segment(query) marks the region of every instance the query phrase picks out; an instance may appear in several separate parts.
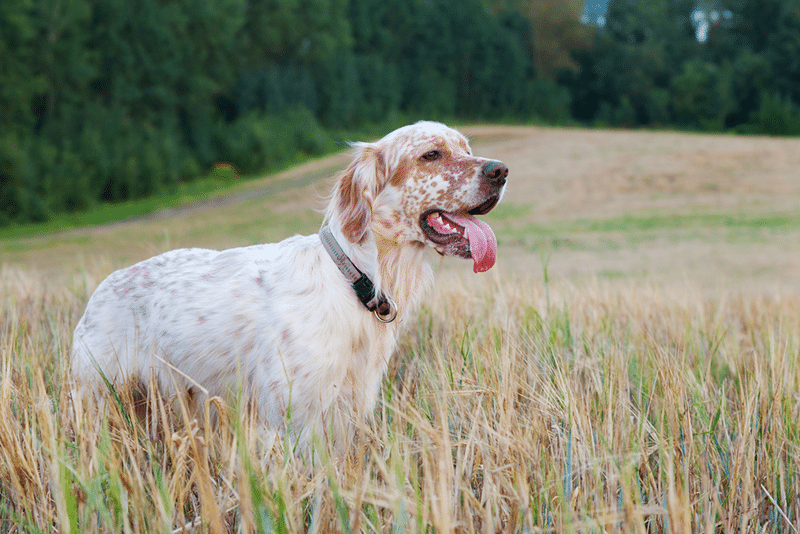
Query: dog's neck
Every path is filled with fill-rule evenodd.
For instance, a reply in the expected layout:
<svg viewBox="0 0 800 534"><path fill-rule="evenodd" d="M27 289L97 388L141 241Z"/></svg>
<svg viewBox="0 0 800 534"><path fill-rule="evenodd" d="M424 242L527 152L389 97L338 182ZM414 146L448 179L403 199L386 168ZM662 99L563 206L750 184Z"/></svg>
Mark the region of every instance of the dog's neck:
<svg viewBox="0 0 800 534"><path fill-rule="evenodd" d="M332 233L342 250L359 270L369 277L377 292L382 292L396 302L398 313L400 317L416 309L423 294L432 285L432 270L426 258L425 246L421 243L409 242L399 244L370 230L361 243L353 243L344 238L339 230L332 225Z"/></svg>
<svg viewBox="0 0 800 534"><path fill-rule="evenodd" d="M410 242L399 244L381 237L377 236L376 240L378 261L380 276L380 290L392 297L397 305L398 312L401 317L407 313L412 312L418 307L421 298L425 292L432 284L433 272L426 258L426 247L422 243Z"/></svg>
<svg viewBox="0 0 800 534"><path fill-rule="evenodd" d="M371 236L371 231L364 237L360 243L353 243L346 239L337 225L331 224L329 228L336 242L343 252L357 268L370 278L377 289L380 285L380 274L378 266L378 254L376 242Z"/></svg>

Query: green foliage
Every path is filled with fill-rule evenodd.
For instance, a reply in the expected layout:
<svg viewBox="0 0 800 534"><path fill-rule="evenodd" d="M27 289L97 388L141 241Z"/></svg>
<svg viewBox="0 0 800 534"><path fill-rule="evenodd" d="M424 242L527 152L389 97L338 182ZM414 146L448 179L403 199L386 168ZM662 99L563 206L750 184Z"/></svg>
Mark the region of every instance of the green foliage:
<svg viewBox="0 0 800 534"><path fill-rule="evenodd" d="M763 56L755 54L748 50L743 50L732 64L731 88L733 104L733 108L726 118L726 126L734 127L752 121L754 112L759 108L762 93L767 93L774 89L773 77L770 64Z"/></svg>
<svg viewBox="0 0 800 534"><path fill-rule="evenodd" d="M726 65L723 69L698 58L685 62L683 71L671 80L670 102L674 118L679 124L711 130L721 129L724 123L724 119L733 106L730 90L730 67Z"/></svg>
<svg viewBox="0 0 800 534"><path fill-rule="evenodd" d="M529 113L533 116L542 119L547 122L556 124L569 122L571 119L570 111L572 98L569 90L551 80L543 78L535 78L527 83L526 92L529 96Z"/></svg>
<svg viewBox="0 0 800 534"><path fill-rule="evenodd" d="M217 140L220 152L227 155L226 161L243 173L251 173L268 168L276 168L292 160L300 153L317 154L331 150L334 142L325 135L310 112L302 107L273 115L261 115L252 111L229 124L220 124Z"/></svg>
<svg viewBox="0 0 800 534"><path fill-rule="evenodd" d="M162 0L19 0L0 3L0 225L46 220L58 214L82 211L101 203L123 201L176 191L178 184L206 174L217 163L229 164L242 173L255 173L334 148L330 132L368 129L397 117L485 120L535 120L561 124L575 122L629 127L677 125L694 129L719 130L726 128L769 134L796 134L800 96L800 0L723 0L713 3L688 0L609 0L605 28L578 22L580 3L573 0L467 0L456 4L451 0ZM700 44L692 16L705 12L709 39Z"/></svg>
<svg viewBox="0 0 800 534"><path fill-rule="evenodd" d="M776 93L763 93L761 99L760 106L750 127L750 131L775 135L800 135L800 107L789 98Z"/></svg>
<svg viewBox="0 0 800 534"><path fill-rule="evenodd" d="M781 5L781 9L773 31L769 33L767 49L765 54L774 69L775 80L778 90L785 94L795 103L800 103L800 0L788 0Z"/></svg>

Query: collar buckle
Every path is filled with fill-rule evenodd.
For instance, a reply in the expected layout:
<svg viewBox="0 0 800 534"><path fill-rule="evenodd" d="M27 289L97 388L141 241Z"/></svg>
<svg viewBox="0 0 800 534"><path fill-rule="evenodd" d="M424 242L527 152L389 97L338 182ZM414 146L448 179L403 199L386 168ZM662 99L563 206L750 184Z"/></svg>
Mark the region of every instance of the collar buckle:
<svg viewBox="0 0 800 534"><path fill-rule="evenodd" d="M351 285L360 301L369 311L373 311L377 319L384 323L393 322L397 315L397 306L393 300L381 292L376 292L373 282L367 275L360 271L345 253L334 237L330 227L325 226L320 232L319 236L323 246L346 279Z"/></svg>

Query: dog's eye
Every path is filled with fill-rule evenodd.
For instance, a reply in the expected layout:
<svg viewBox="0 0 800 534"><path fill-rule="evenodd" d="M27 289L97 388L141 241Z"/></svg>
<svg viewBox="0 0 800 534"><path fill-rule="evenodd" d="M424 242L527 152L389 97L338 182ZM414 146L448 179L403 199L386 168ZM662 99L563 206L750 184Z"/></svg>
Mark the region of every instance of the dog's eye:
<svg viewBox="0 0 800 534"><path fill-rule="evenodd" d="M441 154L438 150L433 150L426 153L422 156L423 159L427 161L432 161L436 160L440 158Z"/></svg>

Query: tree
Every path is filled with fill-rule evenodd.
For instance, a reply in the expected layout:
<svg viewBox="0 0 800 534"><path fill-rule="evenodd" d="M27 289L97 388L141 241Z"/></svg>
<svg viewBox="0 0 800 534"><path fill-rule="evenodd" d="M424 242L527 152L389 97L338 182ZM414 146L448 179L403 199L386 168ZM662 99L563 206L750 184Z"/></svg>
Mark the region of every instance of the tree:
<svg viewBox="0 0 800 534"><path fill-rule="evenodd" d="M583 0L524 0L526 15L531 25L531 41L533 62L538 72L547 77L552 77L557 70L577 71L578 67L572 58L573 52L589 45L589 29L579 22L583 11Z"/></svg>
<svg viewBox="0 0 800 534"><path fill-rule="evenodd" d="M252 65L260 65L267 62L284 63L292 62L308 64L320 64L331 59L339 52L349 50L352 44L352 38L347 16L348 1L344 0L248 0L244 27L240 37L241 55Z"/></svg>
<svg viewBox="0 0 800 534"><path fill-rule="evenodd" d="M599 121L620 125L666 124L670 121L669 108L669 94L672 78L680 72L686 59L697 55L700 46L695 39L690 17L694 4L683 0L658 0L644 3L631 0L609 0L605 28L595 28L590 48L572 54L580 69L578 73L560 76L560 81L570 87L573 94L572 105L573 116L587 122Z"/></svg>
<svg viewBox="0 0 800 534"><path fill-rule="evenodd" d="M775 83L770 62L762 55L756 54L748 49L744 49L736 56L732 63L731 89L733 101L731 110L726 119L725 126L734 127L750 122L754 117L754 113L758 110L762 100L762 94L769 94L775 91Z"/></svg>
<svg viewBox="0 0 800 534"><path fill-rule="evenodd" d="M734 104L731 92L731 70L729 64L722 67L708 63L699 57L685 63L683 71L672 79L670 95L670 102L674 117L678 123L698 128L718 130L723 128L729 112L734 108Z"/></svg>
<svg viewBox="0 0 800 534"><path fill-rule="evenodd" d="M800 102L800 0L716 0L705 8L715 15L705 44L703 57L709 62L719 65L729 62L732 66L732 90L734 105L726 120L726 125L733 128L753 122L757 131L769 131L769 124L781 124L775 117L784 112L792 114L792 106ZM775 132L787 130L781 127Z"/></svg>
<svg viewBox="0 0 800 534"><path fill-rule="evenodd" d="M731 58L739 54L742 50L747 49L756 54L760 53L766 48L769 37L774 29L782 11L782 6L796 0L748 0L716 0L707 7L707 11L714 11L718 13L717 22L711 24L706 47L716 52L715 61L719 61L724 57Z"/></svg>
<svg viewBox="0 0 800 534"><path fill-rule="evenodd" d="M800 104L800 0L787 0L782 5L772 31L768 35L766 48L764 54L770 63L775 77L775 84L779 92L790 99L795 103Z"/></svg>

